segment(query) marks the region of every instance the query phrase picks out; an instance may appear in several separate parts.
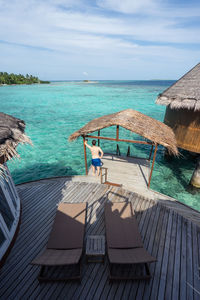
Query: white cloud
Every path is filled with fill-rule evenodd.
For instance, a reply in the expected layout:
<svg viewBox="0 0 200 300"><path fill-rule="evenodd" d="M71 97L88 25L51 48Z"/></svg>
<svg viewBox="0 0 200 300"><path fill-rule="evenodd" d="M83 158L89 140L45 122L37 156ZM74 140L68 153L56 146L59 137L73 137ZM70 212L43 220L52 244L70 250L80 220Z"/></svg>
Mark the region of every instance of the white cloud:
<svg viewBox="0 0 200 300"><path fill-rule="evenodd" d="M191 61L196 63L199 59L199 51L200 37L198 24L192 28L178 26L180 20L173 16L179 13L177 9L172 13L159 16L158 11L162 12L161 2L148 0L132 1L105 0L97 2L102 9L93 9L80 1L51 0L47 2L36 0L14 0L10 1L0 0L0 39L11 43L0 47L0 64L5 70L6 64L10 67L15 66L18 70L21 65L25 69L30 66L34 70L36 69L35 62L38 54L38 62L37 66L41 71L48 70L49 78L54 78L56 70L65 76L67 68L69 76L86 76L82 70L86 69L93 79L94 69L98 70L103 68L106 75L113 74L118 77L116 70L121 70L120 76L130 76L133 68L139 68L144 65L148 66L156 64L155 71L162 67L169 71L169 62L177 63L181 66ZM196 46L194 50L177 47L178 43L183 45L192 43ZM109 15L104 7L128 14L124 15L115 14ZM138 16L142 9L148 16ZM187 13L191 15L196 9L192 7ZM184 17L187 11L182 9ZM21 44L22 48L13 44ZM56 75L57 79L61 79Z"/></svg>
<svg viewBox="0 0 200 300"><path fill-rule="evenodd" d="M56 50L70 44L80 47L87 48L86 42L88 42L88 47L100 47L112 39L114 44L119 43L120 46L127 45L126 41L128 37L130 44L130 39L138 41L184 43L200 43L199 27L187 28L181 28L178 24L176 19L170 18L142 18L137 17L131 18L123 18L98 15L92 13L74 12L70 10L62 11L55 6L44 2L36 4L35 0L16 2L14 1L15 5L6 5L6 7L0 7L0 39L12 42L27 43L33 46L48 47ZM52 1L54 3L63 1ZM126 39L122 43L123 37Z"/></svg>
<svg viewBox="0 0 200 300"><path fill-rule="evenodd" d="M35 51L35 49L23 48L19 46L5 45L1 44L0 66L2 71L21 73L25 74L28 73L37 75L42 79L84 79L85 77L82 70L86 70L91 79L150 79L154 78L169 79L178 78L198 62L199 56L199 52L173 48L168 46L140 46L127 50L126 53L121 51L121 49L109 49L109 51L86 51L81 55L74 51L69 54L66 52L48 52L40 50Z"/></svg>
<svg viewBox="0 0 200 300"><path fill-rule="evenodd" d="M97 0L97 5L105 9L109 9L111 10L120 12L125 13L137 13L142 11L140 10L144 10L145 12L151 10L151 11L155 9L156 8L156 4L154 0L140 0L136 1L132 0Z"/></svg>
<svg viewBox="0 0 200 300"><path fill-rule="evenodd" d="M102 8L122 13L129 14L135 14L140 13L141 15L145 15L149 14L152 16L157 16L170 18L181 17L181 18L185 17L200 16L200 5L197 7L191 4L191 2L183 2L183 1L176 6L173 2L168 1L166 2L159 0L137 0L139 1L133 0L97 0L97 5Z"/></svg>

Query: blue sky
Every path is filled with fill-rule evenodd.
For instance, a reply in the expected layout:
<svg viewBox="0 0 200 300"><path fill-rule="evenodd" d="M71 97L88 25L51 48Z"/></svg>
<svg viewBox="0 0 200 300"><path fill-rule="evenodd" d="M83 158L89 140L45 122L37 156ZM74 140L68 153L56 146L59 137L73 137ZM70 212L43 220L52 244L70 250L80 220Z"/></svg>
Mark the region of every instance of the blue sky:
<svg viewBox="0 0 200 300"><path fill-rule="evenodd" d="M187 1L183 0L168 0L164 1L158 0L58 0L0 0L0 71L36 75L43 79L57 80L102 79L108 80L117 79L177 79L200 61L200 1L194 0Z"/></svg>

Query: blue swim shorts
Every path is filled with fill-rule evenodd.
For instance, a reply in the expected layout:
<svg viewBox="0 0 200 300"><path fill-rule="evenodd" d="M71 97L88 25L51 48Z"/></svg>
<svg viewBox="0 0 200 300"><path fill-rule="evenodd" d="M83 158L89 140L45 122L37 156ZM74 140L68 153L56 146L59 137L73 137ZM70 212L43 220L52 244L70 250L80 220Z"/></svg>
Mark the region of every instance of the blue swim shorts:
<svg viewBox="0 0 200 300"><path fill-rule="evenodd" d="M102 166L102 163L100 158L95 158L97 159L92 159L92 165L96 167L98 167Z"/></svg>

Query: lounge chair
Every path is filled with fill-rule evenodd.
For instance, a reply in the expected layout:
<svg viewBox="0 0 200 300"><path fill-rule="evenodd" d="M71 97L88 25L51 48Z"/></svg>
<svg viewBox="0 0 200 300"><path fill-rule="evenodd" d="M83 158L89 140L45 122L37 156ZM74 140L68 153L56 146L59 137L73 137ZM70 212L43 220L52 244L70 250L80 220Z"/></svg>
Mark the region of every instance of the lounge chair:
<svg viewBox="0 0 200 300"><path fill-rule="evenodd" d="M115 203L109 202L105 204L105 222L106 228L107 250L109 262L110 280L115 279L148 279L151 277L148 265L148 263L154 262L157 260L149 254L144 248L134 212L131 202L121 202ZM121 265L122 270L124 266L126 269L132 265L136 272L130 272L130 267L126 273L123 269L123 276L118 272L116 276L116 266ZM113 269L115 269L115 273L114 275ZM138 271L138 265L140 270Z"/></svg>
<svg viewBox="0 0 200 300"><path fill-rule="evenodd" d="M58 207L52 229L49 238L46 250L41 254L36 257L31 263L35 265L40 265L41 267L40 273L38 277L39 280L59 280L80 279L80 262L82 254L84 235L85 224L86 210L86 203L60 203ZM77 267L77 274L73 274L72 269L67 277L64 273L64 277L59 276L55 277L56 272L54 272L54 276L49 276L49 272L52 273L52 268L47 270L47 267L57 267L66 266L70 267L71 265ZM57 273L60 274L61 272Z"/></svg>

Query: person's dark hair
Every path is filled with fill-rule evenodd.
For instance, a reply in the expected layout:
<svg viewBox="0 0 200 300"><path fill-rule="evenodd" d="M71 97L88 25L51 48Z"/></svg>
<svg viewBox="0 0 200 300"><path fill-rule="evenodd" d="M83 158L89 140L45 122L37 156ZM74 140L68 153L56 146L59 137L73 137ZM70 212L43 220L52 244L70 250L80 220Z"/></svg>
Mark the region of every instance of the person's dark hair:
<svg viewBox="0 0 200 300"><path fill-rule="evenodd" d="M96 144L96 140L92 140L92 145L95 146Z"/></svg>

